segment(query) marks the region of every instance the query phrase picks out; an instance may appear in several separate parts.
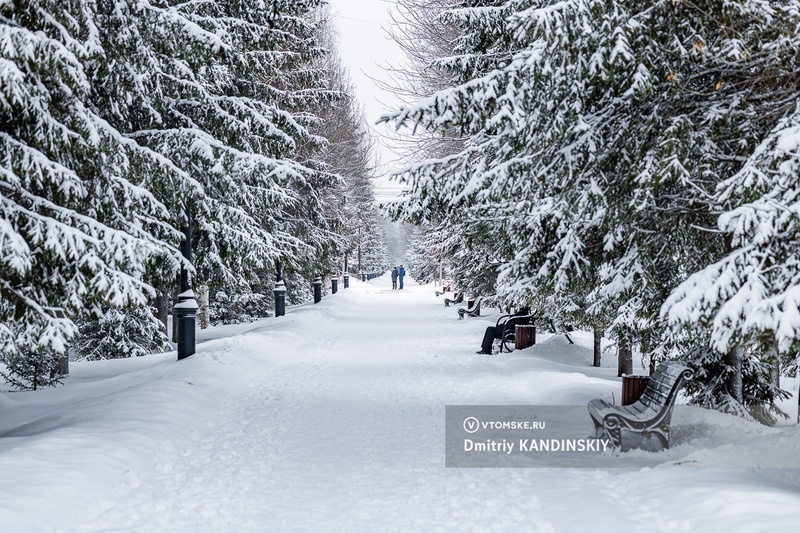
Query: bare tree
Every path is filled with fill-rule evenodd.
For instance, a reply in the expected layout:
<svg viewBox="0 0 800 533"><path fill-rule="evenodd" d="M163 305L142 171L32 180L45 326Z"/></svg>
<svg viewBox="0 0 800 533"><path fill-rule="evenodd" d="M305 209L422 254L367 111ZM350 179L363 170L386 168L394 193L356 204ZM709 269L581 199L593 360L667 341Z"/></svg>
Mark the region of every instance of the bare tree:
<svg viewBox="0 0 800 533"><path fill-rule="evenodd" d="M391 37L405 53L406 62L400 65L388 65L384 67L389 75L389 81L375 80L381 88L395 95L400 101L409 102L416 101L452 85L452 76L438 61L454 54L460 32L458 28L441 20L440 15L443 11L458 4L453 0L397 0L398 12L392 15L392 24L388 31ZM416 134L396 132L392 136L398 151L410 159L438 157L442 154L459 152L465 139L458 132L445 130L423 136Z"/></svg>

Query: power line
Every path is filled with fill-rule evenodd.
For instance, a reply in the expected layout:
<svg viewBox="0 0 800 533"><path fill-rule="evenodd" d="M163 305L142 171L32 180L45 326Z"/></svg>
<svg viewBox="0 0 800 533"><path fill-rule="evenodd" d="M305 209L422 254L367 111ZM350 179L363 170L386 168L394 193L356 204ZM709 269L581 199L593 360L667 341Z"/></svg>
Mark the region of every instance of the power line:
<svg viewBox="0 0 800 533"><path fill-rule="evenodd" d="M376 22L359 19L345 16L341 15L337 15L337 17L353 21L357 21L363 23L379 26L381 26L381 24Z"/></svg>
<svg viewBox="0 0 800 533"><path fill-rule="evenodd" d="M363 19L354 18L345 16L340 14L337 14L333 16L345 19L374 25L380 26L383 24L372 21L368 21ZM396 6L396 1L392 0L376 0L376 1L392 5L392 6Z"/></svg>

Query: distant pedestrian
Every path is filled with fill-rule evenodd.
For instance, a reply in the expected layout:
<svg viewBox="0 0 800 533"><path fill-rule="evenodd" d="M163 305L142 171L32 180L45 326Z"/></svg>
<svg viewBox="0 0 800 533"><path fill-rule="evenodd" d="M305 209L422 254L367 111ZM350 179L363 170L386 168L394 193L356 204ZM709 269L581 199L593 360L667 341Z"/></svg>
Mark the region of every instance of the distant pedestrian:
<svg viewBox="0 0 800 533"><path fill-rule="evenodd" d="M403 283L403 279L405 275L405 269L404 269L402 264L401 264L398 269L399 289L402 290L404 286Z"/></svg>
<svg viewBox="0 0 800 533"><path fill-rule="evenodd" d="M394 267L391 273L392 285L392 290L397 289L398 285L398 276L399 276L397 267Z"/></svg>

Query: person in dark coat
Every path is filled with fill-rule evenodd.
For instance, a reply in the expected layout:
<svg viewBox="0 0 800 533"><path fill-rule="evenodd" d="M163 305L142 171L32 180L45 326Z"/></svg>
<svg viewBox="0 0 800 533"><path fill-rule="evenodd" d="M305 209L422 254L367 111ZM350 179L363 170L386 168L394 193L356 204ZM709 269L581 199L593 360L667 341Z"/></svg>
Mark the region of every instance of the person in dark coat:
<svg viewBox="0 0 800 533"><path fill-rule="evenodd" d="M402 264L401 264L398 269L399 289L402 290L404 286L403 283L403 279L405 275L405 269L404 269Z"/></svg>
<svg viewBox="0 0 800 533"><path fill-rule="evenodd" d="M476 354L488 355L492 355L492 347L495 339L501 339L504 328L504 324L500 324L499 326L490 326L486 328L483 340L481 346L481 350L477 351ZM530 309L526 307L521 309L515 313L510 318L518 316L526 316L530 314Z"/></svg>
<svg viewBox="0 0 800 533"><path fill-rule="evenodd" d="M397 289L398 283L398 268L394 267L391 273L392 285L392 290Z"/></svg>

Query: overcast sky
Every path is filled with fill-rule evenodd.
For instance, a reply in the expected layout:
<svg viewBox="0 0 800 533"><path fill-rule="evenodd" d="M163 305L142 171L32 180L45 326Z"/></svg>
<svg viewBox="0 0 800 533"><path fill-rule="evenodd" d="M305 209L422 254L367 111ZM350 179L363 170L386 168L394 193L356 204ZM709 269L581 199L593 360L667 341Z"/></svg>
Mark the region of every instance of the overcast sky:
<svg viewBox="0 0 800 533"><path fill-rule="evenodd" d="M387 145L387 140L379 138L387 132L387 126L374 124L384 112L398 108L400 103L393 94L380 89L375 80L388 80L388 74L382 67L388 64L396 66L401 65L405 59L403 52L390 38L387 31L391 21L390 11L396 12L395 0L327 0L331 7L332 21L339 35L339 49L344 63L349 69L359 97L365 111L367 121L372 127L380 144L379 151L382 172L385 174L398 166L397 157ZM397 184L381 180L376 191L379 201L395 196L400 189Z"/></svg>

